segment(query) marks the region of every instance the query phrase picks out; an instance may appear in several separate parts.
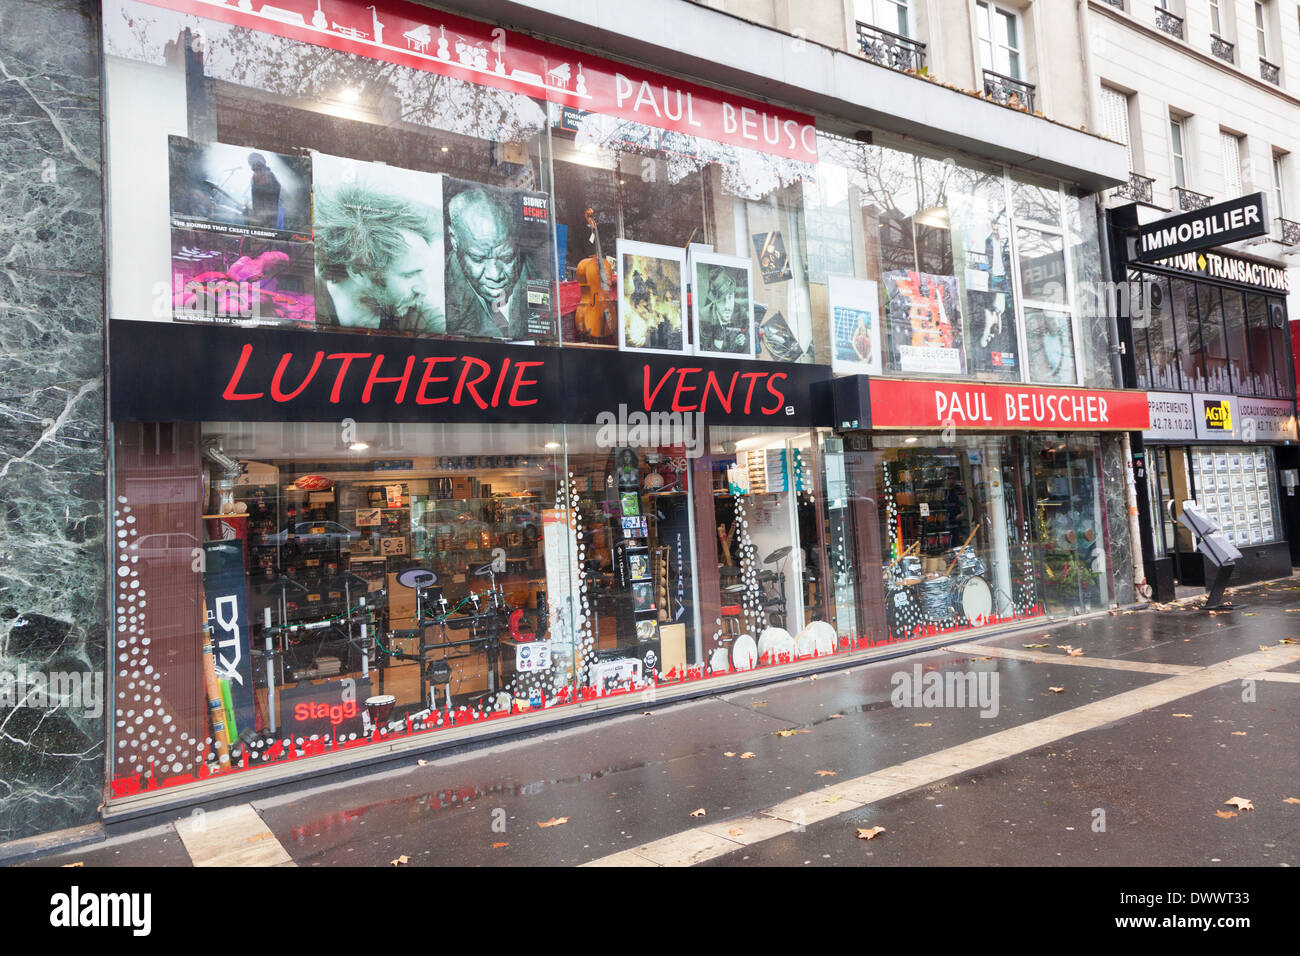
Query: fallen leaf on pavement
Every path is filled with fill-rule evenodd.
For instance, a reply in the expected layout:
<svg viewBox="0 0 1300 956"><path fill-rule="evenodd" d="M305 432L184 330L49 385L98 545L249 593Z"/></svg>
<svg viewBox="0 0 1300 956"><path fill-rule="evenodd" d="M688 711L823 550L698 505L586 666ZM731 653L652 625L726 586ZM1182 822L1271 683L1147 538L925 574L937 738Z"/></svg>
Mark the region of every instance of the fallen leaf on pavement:
<svg viewBox="0 0 1300 956"><path fill-rule="evenodd" d="M84 867L84 863L80 861L76 862L61 865L64 868L79 868Z"/></svg>
<svg viewBox="0 0 1300 956"><path fill-rule="evenodd" d="M786 729L777 731L776 735L780 737L788 737L803 733L809 733L808 729Z"/></svg>
<svg viewBox="0 0 1300 956"><path fill-rule="evenodd" d="M769 701L766 700L759 700L751 702L751 705L755 707L765 707Z"/></svg>
<svg viewBox="0 0 1300 956"><path fill-rule="evenodd" d="M700 808L690 812L690 816L694 818L698 817L702 817L706 815L706 811L704 808Z"/></svg>
<svg viewBox="0 0 1300 956"><path fill-rule="evenodd" d="M431 762L423 759L417 759L417 766L425 766Z"/></svg>
<svg viewBox="0 0 1300 956"><path fill-rule="evenodd" d="M824 777L837 775L837 772L828 770L815 770L816 775Z"/></svg>
<svg viewBox="0 0 1300 956"><path fill-rule="evenodd" d="M727 751L729 752L724 752L724 756L729 757L735 756L735 752Z"/></svg>
<svg viewBox="0 0 1300 956"><path fill-rule="evenodd" d="M932 722L927 722L923 723L914 723L913 727L931 727L933 726Z"/></svg>
<svg viewBox="0 0 1300 956"><path fill-rule="evenodd" d="M493 849L503 848L509 846L509 842L496 842L491 845Z"/></svg>
<svg viewBox="0 0 1300 956"><path fill-rule="evenodd" d="M828 715L828 719L841 719L844 715L839 713Z"/></svg>
<svg viewBox="0 0 1300 956"><path fill-rule="evenodd" d="M538 828L547 828L562 825L568 822L568 817L557 818L553 817L546 821L537 823Z"/></svg>
<svg viewBox="0 0 1300 956"><path fill-rule="evenodd" d="M390 865L395 866L408 865L410 857L406 855L402 855L397 858L390 861Z"/></svg>
<svg viewBox="0 0 1300 956"><path fill-rule="evenodd" d="M1216 817L1226 819L1235 817L1239 814L1233 811L1216 811Z"/></svg>
<svg viewBox="0 0 1300 956"><path fill-rule="evenodd" d="M654 712L647 711L642 713L643 716L652 716Z"/></svg>
<svg viewBox="0 0 1300 956"><path fill-rule="evenodd" d="M1057 687L1053 686L1048 689L1053 693L1059 694L1064 692L1065 688L1063 687Z"/></svg>
<svg viewBox="0 0 1300 956"><path fill-rule="evenodd" d="M1171 716L1181 718L1189 718L1194 715L1187 713L1175 713Z"/></svg>
<svg viewBox="0 0 1300 956"><path fill-rule="evenodd" d="M819 679L818 675L814 674L809 676L811 681L815 681Z"/></svg>
<svg viewBox="0 0 1300 956"><path fill-rule="evenodd" d="M887 832L883 826L877 826L869 829L863 828L857 828L856 834L859 839L871 840L881 833Z"/></svg>
<svg viewBox="0 0 1300 956"><path fill-rule="evenodd" d="M1083 656L1085 652L1080 648L1071 648L1066 651L1069 656Z"/></svg>
<svg viewBox="0 0 1300 956"><path fill-rule="evenodd" d="M729 829L728 834L731 836L738 836L743 833L743 829L738 827L733 827Z"/></svg>
<svg viewBox="0 0 1300 956"><path fill-rule="evenodd" d="M1226 801L1224 805L1228 805L1233 806L1242 811L1254 811L1253 803L1249 799L1238 797L1233 797Z"/></svg>
<svg viewBox="0 0 1300 956"><path fill-rule="evenodd" d="M1283 800L1284 803L1293 804L1300 804L1300 798L1288 797Z"/></svg>
<svg viewBox="0 0 1300 956"><path fill-rule="evenodd" d="M1043 648L1049 646L1044 643L1034 643L1032 644L1027 644L1021 645L1025 648L1032 649Z"/></svg>
<svg viewBox="0 0 1300 956"><path fill-rule="evenodd" d="M755 754L752 752L745 752L740 755L740 759L751 759L755 757Z"/></svg>
<svg viewBox="0 0 1300 956"><path fill-rule="evenodd" d="M1268 651L1272 649L1270 645L1259 645L1259 650L1264 651Z"/></svg>
<svg viewBox="0 0 1300 956"><path fill-rule="evenodd" d="M1279 644L1293 645L1296 644L1300 644L1300 641L1290 638L1283 638L1278 641Z"/></svg>
<svg viewBox="0 0 1300 956"><path fill-rule="evenodd" d="M1248 732L1232 732L1232 735L1239 736L1246 736Z"/></svg>

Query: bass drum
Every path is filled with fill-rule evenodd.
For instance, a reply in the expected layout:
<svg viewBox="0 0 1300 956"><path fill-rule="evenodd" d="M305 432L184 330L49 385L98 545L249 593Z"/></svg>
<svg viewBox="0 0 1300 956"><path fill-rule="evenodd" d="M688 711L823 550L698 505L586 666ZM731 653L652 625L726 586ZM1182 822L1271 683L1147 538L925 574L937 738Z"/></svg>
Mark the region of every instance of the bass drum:
<svg viewBox="0 0 1300 956"><path fill-rule="evenodd" d="M954 609L957 613L960 623L971 626L978 626L986 623L993 610L993 597L991 588L983 577L973 575L963 579L954 590Z"/></svg>
<svg viewBox="0 0 1300 956"><path fill-rule="evenodd" d="M916 597L914 588L898 585L888 587L885 597L886 622L891 632L897 635L908 631L918 626L922 621L921 609Z"/></svg>

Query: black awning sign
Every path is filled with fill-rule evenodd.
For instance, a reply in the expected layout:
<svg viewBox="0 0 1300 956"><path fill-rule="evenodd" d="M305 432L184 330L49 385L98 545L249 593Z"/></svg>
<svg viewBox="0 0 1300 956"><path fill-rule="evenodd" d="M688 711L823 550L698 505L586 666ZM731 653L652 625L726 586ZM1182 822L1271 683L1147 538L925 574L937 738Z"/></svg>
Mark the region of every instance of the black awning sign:
<svg viewBox="0 0 1300 956"><path fill-rule="evenodd" d="M1163 259L1201 249L1217 246L1267 234L1269 230L1265 196L1261 191L1229 201L1213 205L1185 214L1165 218L1139 227L1136 239L1136 259L1148 261Z"/></svg>

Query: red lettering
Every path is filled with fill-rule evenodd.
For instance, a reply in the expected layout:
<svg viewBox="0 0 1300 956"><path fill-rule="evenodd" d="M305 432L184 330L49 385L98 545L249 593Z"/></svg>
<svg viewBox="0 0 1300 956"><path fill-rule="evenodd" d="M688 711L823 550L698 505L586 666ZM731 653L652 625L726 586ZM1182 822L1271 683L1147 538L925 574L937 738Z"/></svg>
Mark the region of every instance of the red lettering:
<svg viewBox="0 0 1300 956"><path fill-rule="evenodd" d="M511 362L510 358L506 358L501 369L491 402L493 408L498 408L502 389L507 377L506 374Z"/></svg>
<svg viewBox="0 0 1300 956"><path fill-rule="evenodd" d="M461 404L463 392L468 390L473 399L480 409L486 410L489 406L478 393L475 387L489 376L491 372L490 364L471 356L461 356L464 363L461 375L453 396L453 404ZM472 382L468 381L471 363L478 366L481 372Z"/></svg>
<svg viewBox="0 0 1300 956"><path fill-rule="evenodd" d="M330 394L330 402L336 404L340 402L341 390L352 360L368 358L373 353L335 353L327 356L328 360L340 360L340 366L336 376L335 382Z"/></svg>
<svg viewBox="0 0 1300 956"><path fill-rule="evenodd" d="M685 386L686 375L702 372L703 368L682 368L677 370L678 376L678 384L673 396L671 410L675 412L685 412L694 411L697 406L685 407L681 400L683 393L697 390L696 386Z"/></svg>
<svg viewBox="0 0 1300 956"><path fill-rule="evenodd" d="M274 374L271 385L271 397L277 402L285 402L290 401L302 393L313 379L321 364L324 353L318 350L311 368L297 389L289 393L284 393L280 387L283 375L293 357L293 353L284 353Z"/></svg>
<svg viewBox="0 0 1300 956"><path fill-rule="evenodd" d="M376 356L364 387L362 395L362 404L368 404L371 399L373 385L380 383L401 382L395 397L395 404L402 404L409 382L415 359L413 355L407 357L403 374L396 377L380 377L378 374L385 356L381 353Z"/></svg>
<svg viewBox="0 0 1300 956"><path fill-rule="evenodd" d="M520 388L539 384L537 380L526 380L522 378L523 370L527 367L541 367L544 363L537 361L521 361L516 363L514 380L507 403L512 407L520 407L539 403L537 398L523 400L518 397L518 392Z"/></svg>
<svg viewBox="0 0 1300 956"><path fill-rule="evenodd" d="M431 375L437 362L451 362L455 360L452 356L434 357L424 359L425 369L416 397L416 401L419 405L444 403L448 401L448 396L433 398L427 397L425 391L427 386L435 382L444 382L449 381L448 377Z"/></svg>
<svg viewBox="0 0 1300 956"><path fill-rule="evenodd" d="M668 371L660 378L659 383L652 392L649 385L650 373L650 367L648 364L643 367L643 382L644 408L647 410L651 409L656 398L665 383L676 371L675 367L670 367Z"/></svg>
<svg viewBox="0 0 1300 956"><path fill-rule="evenodd" d="M751 413L752 398L753 392L759 378L763 377L767 373L753 372L740 373L740 378L746 378L751 380L746 396L743 408L743 412L747 415Z"/></svg>
<svg viewBox="0 0 1300 956"><path fill-rule="evenodd" d="M776 403L770 410L765 406L760 408L761 413L769 415L773 414L780 410L785 404L785 398L782 392L774 387L774 383L779 379L784 379L788 377L786 373L775 373L770 375L765 384L767 392L776 398Z"/></svg>
<svg viewBox="0 0 1300 956"><path fill-rule="evenodd" d="M699 408L700 413L705 412L711 386L725 412L730 414L732 409L732 398L737 378L735 373L732 375L729 388L724 396L715 373L711 369L707 374L704 391Z"/></svg>
<svg viewBox="0 0 1300 956"><path fill-rule="evenodd" d="M294 711L294 719L300 722L309 719L310 706L307 702L296 704Z"/></svg>
<svg viewBox="0 0 1300 956"><path fill-rule="evenodd" d="M253 351L253 345L245 344L242 349L240 358L229 382L222 394L223 399L230 401L255 400L264 397L265 392L240 394L235 392L235 388L245 369Z"/></svg>

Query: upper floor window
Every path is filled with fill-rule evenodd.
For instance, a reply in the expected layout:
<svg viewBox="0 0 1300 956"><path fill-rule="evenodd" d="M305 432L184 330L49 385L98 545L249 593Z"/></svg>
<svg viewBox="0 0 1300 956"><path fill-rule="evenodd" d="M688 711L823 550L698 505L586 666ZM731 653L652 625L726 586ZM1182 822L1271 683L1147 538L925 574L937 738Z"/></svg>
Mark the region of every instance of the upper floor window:
<svg viewBox="0 0 1300 956"><path fill-rule="evenodd" d="M1170 123L1171 141L1171 153L1175 186L1187 188L1186 138L1185 122L1182 118L1171 115Z"/></svg>
<svg viewBox="0 0 1300 956"><path fill-rule="evenodd" d="M1268 58L1265 3L1257 1L1254 3L1255 23L1259 58L1264 59Z"/></svg>
<svg viewBox="0 0 1300 956"><path fill-rule="evenodd" d="M1285 198L1284 175L1283 165L1285 158L1282 154L1275 153L1272 158L1272 166L1275 210L1275 217L1287 218L1287 211Z"/></svg>
<svg viewBox="0 0 1300 956"><path fill-rule="evenodd" d="M1243 193L1244 188L1241 157L1243 146L1243 138L1235 134L1221 130L1221 143L1225 189L1225 199L1235 198Z"/></svg>
<svg viewBox="0 0 1300 956"><path fill-rule="evenodd" d="M1019 15L1014 11L979 0L977 4L977 19L982 63L984 68L1018 80L1022 79L1022 45Z"/></svg>
<svg viewBox="0 0 1300 956"><path fill-rule="evenodd" d="M1102 85L1101 90L1100 103L1103 128L1102 133L1109 139L1124 144L1128 153L1129 167L1130 171L1136 171L1131 145L1129 117L1129 96L1121 91Z"/></svg>
<svg viewBox="0 0 1300 956"><path fill-rule="evenodd" d="M912 38L909 4L909 0L854 0L855 18L858 22L865 23L897 34L904 37Z"/></svg>
<svg viewBox="0 0 1300 956"><path fill-rule="evenodd" d="M1217 36L1224 37L1222 26L1222 16L1220 6L1220 0L1209 0L1209 6L1211 33Z"/></svg>

